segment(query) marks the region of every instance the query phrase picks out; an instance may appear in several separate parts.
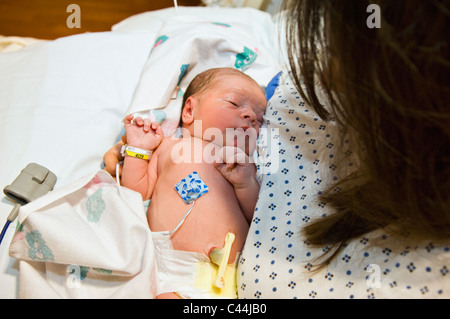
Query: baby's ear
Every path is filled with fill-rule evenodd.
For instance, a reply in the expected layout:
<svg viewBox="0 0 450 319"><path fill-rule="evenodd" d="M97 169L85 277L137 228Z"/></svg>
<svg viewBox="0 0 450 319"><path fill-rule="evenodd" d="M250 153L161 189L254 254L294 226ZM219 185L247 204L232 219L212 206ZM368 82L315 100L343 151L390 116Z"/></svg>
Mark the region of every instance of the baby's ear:
<svg viewBox="0 0 450 319"><path fill-rule="evenodd" d="M181 118L183 124L187 124L187 125L191 124L194 120L194 110L197 104L197 100L193 96L189 96L191 97L188 97L183 108Z"/></svg>

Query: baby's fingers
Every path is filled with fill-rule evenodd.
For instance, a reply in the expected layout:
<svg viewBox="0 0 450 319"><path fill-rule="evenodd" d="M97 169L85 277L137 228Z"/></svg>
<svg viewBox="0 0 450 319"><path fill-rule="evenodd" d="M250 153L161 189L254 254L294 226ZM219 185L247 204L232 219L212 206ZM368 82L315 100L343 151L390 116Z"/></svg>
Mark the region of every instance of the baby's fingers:
<svg viewBox="0 0 450 319"><path fill-rule="evenodd" d="M151 122L151 128L156 132L160 126L158 122L154 121L155 122Z"/></svg>
<svg viewBox="0 0 450 319"><path fill-rule="evenodd" d="M157 122L152 122L151 124L151 128L154 130L155 134L162 137L163 135L164 137L164 133L159 123Z"/></svg>
<svg viewBox="0 0 450 319"><path fill-rule="evenodd" d="M135 117L133 121L133 123L137 126L142 127L144 124L144 119L141 117Z"/></svg>
<svg viewBox="0 0 450 319"><path fill-rule="evenodd" d="M152 124L150 120L151 119L144 119L143 122L143 128L145 132L149 132L152 126Z"/></svg>
<svg viewBox="0 0 450 319"><path fill-rule="evenodd" d="M125 125L131 124L132 121L134 117L132 114L130 114L126 116L125 117L123 121Z"/></svg>
<svg viewBox="0 0 450 319"><path fill-rule="evenodd" d="M235 163L246 163L248 160L248 158L244 152L240 149L236 147L226 146L220 150L216 156L215 161L217 163L226 163L228 168L233 167Z"/></svg>

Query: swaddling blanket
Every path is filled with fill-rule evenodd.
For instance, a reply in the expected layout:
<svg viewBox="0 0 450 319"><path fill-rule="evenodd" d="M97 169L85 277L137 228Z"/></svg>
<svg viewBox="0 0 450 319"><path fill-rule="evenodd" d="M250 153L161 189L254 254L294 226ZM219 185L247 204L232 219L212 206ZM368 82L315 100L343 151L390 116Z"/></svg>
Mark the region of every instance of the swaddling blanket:
<svg viewBox="0 0 450 319"><path fill-rule="evenodd" d="M244 24L234 23L228 24L188 15L180 15L169 19L161 28L149 56L142 70L139 83L128 110L128 114L137 114L150 117L154 121L160 122L165 135L169 136L173 134L178 125L181 112L182 97L188 85L196 75L210 68L227 67L238 69L252 77L261 87L265 87L275 74L279 73L279 66L272 52L273 47L269 48L256 39L262 36L255 33L252 28Z"/></svg>
<svg viewBox="0 0 450 319"><path fill-rule="evenodd" d="M19 212L18 226L10 247L10 255L20 260L20 286L19 297L24 298L153 298L157 291L154 247L140 194L119 186L109 174L103 170L76 182L56 190L22 207Z"/></svg>

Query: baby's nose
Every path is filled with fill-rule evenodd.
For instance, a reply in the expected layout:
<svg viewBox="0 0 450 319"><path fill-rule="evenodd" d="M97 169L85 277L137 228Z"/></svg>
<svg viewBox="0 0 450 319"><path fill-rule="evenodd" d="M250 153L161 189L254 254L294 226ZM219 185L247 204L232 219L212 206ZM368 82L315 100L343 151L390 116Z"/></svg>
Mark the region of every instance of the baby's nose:
<svg viewBox="0 0 450 319"><path fill-rule="evenodd" d="M251 121L251 122L253 125L256 120L256 114L253 110L249 109L246 109L242 114L242 118L246 119L247 121Z"/></svg>

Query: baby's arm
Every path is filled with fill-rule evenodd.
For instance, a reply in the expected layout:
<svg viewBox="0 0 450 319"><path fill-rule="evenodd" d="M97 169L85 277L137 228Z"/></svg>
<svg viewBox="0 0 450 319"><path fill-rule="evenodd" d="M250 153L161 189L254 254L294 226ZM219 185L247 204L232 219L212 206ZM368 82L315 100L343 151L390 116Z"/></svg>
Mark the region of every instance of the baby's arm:
<svg viewBox="0 0 450 319"><path fill-rule="evenodd" d="M138 192L142 195L143 200L150 199L156 179L156 163L157 159L153 156L150 157L150 161L130 156L125 156L121 182L122 185ZM150 120L137 117L133 120L133 115L129 115L125 117L124 122L127 138L127 145L150 151L154 151L160 144L164 136L161 128L157 122L150 122Z"/></svg>
<svg viewBox="0 0 450 319"><path fill-rule="evenodd" d="M233 186L241 208L248 222L251 222L258 197L260 188L259 184L256 178L256 168L254 164L249 162L248 156L238 148L224 147L217 160L215 166L219 171Z"/></svg>
<svg viewBox="0 0 450 319"><path fill-rule="evenodd" d="M258 181L256 179L256 174L254 173L245 183L241 184L233 184L236 194L238 200L241 208L248 222L251 223L251 222L258 197L260 188ZM247 167L248 171L251 172L253 171L252 166L256 171L255 164L248 164Z"/></svg>

